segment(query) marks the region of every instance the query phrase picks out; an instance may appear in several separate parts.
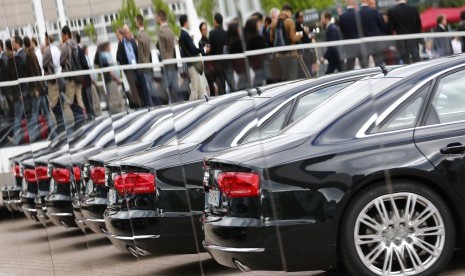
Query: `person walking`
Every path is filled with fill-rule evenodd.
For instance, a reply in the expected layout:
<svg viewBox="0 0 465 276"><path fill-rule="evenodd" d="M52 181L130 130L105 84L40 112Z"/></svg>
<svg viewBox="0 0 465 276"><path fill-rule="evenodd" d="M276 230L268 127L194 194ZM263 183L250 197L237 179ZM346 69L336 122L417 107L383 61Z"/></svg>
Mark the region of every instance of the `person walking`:
<svg viewBox="0 0 465 276"><path fill-rule="evenodd" d="M383 35L384 25L383 18L380 12L373 8L369 6L369 0L362 0L362 4L360 9L359 14L362 30L362 37L370 37L379 36ZM383 56L384 52L383 42L367 42L366 45L367 51L363 58L366 63L364 64L368 66L368 56L372 55L375 66L378 66L383 63Z"/></svg>
<svg viewBox="0 0 465 276"><path fill-rule="evenodd" d="M229 54L238 54L244 52L242 44L241 35L241 29L238 23L230 23L228 26L228 44ZM236 84L234 83L235 90L234 91L238 90L242 90L248 87L248 80L246 67L244 58L239 58L231 60L232 68L236 74L238 79Z"/></svg>
<svg viewBox="0 0 465 276"><path fill-rule="evenodd" d="M81 90L83 101L88 117L94 118L95 116L93 109L92 85L91 76L89 75L85 75L81 77L82 90ZM78 46L78 54L81 65L83 70L89 70L90 68L88 63L82 46L81 45L81 37L79 33L75 33L75 39Z"/></svg>
<svg viewBox="0 0 465 276"><path fill-rule="evenodd" d="M272 22L270 33L270 39L274 47L278 47L297 44L296 43L302 39L303 34L297 34L295 22L292 18L293 14L293 10L291 6L286 4L282 7L282 11L277 20ZM286 81L294 80L298 78L298 53L295 49L290 51L277 52L275 56L279 64L281 80ZM276 70L275 74L278 73Z"/></svg>
<svg viewBox="0 0 465 276"><path fill-rule="evenodd" d="M259 27L257 27L257 23L256 19L252 18L246 21L245 30L245 34L247 51L259 50L266 48L266 42L264 37L259 34ZM254 86L260 86L264 84L265 80L265 75L263 67L264 67L264 62L267 55L253 55L248 57L250 65L254 72L254 76L253 83Z"/></svg>
<svg viewBox="0 0 465 276"><path fill-rule="evenodd" d="M104 82L107 93L107 97L109 109L111 114L122 112L124 109L123 102L123 98L119 90L119 86L123 83L122 82L119 77L117 72L111 71L103 74L104 78ZM97 54L93 62L101 68L110 67L116 65L116 64L111 54L111 46L110 42L105 42L100 44L98 48L98 56Z"/></svg>
<svg viewBox="0 0 465 276"><path fill-rule="evenodd" d="M422 29L421 19L418 12L416 8L407 4L405 0L397 0L398 3L392 8L388 11L389 24L390 28L394 34L402 35L403 34L412 34L421 33ZM402 40L397 42L397 47L400 53L401 58L404 64L408 64L420 61L419 50L419 39L409 39L407 40Z"/></svg>
<svg viewBox="0 0 465 276"><path fill-rule="evenodd" d="M0 82L8 81L7 80L7 72L8 54L4 49L4 44L2 40L0 40ZM9 116L9 106L7 98L10 95L9 90L10 92L9 87L0 87L0 102L1 114L6 118L10 117Z"/></svg>
<svg viewBox="0 0 465 276"><path fill-rule="evenodd" d="M340 52L338 47L332 46L327 48L326 52L320 60L321 63L324 63L324 59L328 60L328 65L325 74L330 74L336 71L341 72L342 68ZM339 29L336 25L331 22L332 16L330 12L325 12L321 17L321 24L325 27L326 31L326 41L336 41L341 40L341 35Z"/></svg>
<svg viewBox="0 0 465 276"><path fill-rule="evenodd" d="M339 20L339 24L341 33L344 40L353 39L357 39L361 37L359 31L362 27L355 8L356 3L355 0L346 0L347 5L346 10L340 15ZM345 45L344 50L346 59L346 63L345 70L354 70L357 58L361 68L366 68L368 64L367 60L364 61L360 44L352 44L350 45Z"/></svg>
<svg viewBox="0 0 465 276"><path fill-rule="evenodd" d="M21 126L21 121L25 113L24 108L23 99L30 96L28 83L22 83L15 87L13 92L14 106L14 111L15 117L13 125L14 135L14 144L19 145L25 138L22 131ZM16 80L27 77L26 70L26 53L23 48L23 41L21 37L15 36L12 41L12 49L14 53L8 62L7 69L9 72L9 80ZM10 71L15 70L12 72Z"/></svg>
<svg viewBox="0 0 465 276"><path fill-rule="evenodd" d="M313 65L316 61L315 49L304 49L299 52L301 52L303 64L299 67L299 77L303 78L316 76L313 70ZM298 43L301 44L308 44L312 43L313 35L308 27L303 25L304 21L304 13L301 9L295 13L296 27L296 32L303 35L301 39ZM302 67L305 66L305 68Z"/></svg>
<svg viewBox="0 0 465 276"><path fill-rule="evenodd" d="M40 67L42 77L44 75L43 66L43 55L39 46L39 45L38 41L36 37L32 37L31 40L31 46L34 50L34 52L36 56Z"/></svg>
<svg viewBox="0 0 465 276"><path fill-rule="evenodd" d="M157 13L157 24L159 25L158 40L158 48L160 52L161 60L167 60L176 58L175 46L175 36L172 30L169 26L167 20L167 13L163 10L159 10ZM170 64L163 67L164 79L165 88L169 95L169 102L175 102L181 101L184 99L183 95L179 95L179 78L177 64Z"/></svg>
<svg viewBox="0 0 465 276"><path fill-rule="evenodd" d="M180 24L182 27L180 37L180 46L182 57L196 57L202 54L205 54L204 50L196 47L191 36L190 35L188 30L189 28L189 24L187 15L181 15L179 19ZM189 100L195 100L199 99L203 97L205 93L205 88L202 83L201 74L203 74L203 70L201 70L193 63L187 63L188 72L190 83L190 93ZM208 53L209 49L210 48L206 48Z"/></svg>
<svg viewBox="0 0 465 276"><path fill-rule="evenodd" d="M98 85L97 83L98 79L98 75L96 74L90 74L89 77L90 89L90 93L92 100L92 106L91 106L94 116L97 117L101 115L101 111L100 100L98 94ZM94 70L94 66L89 56L89 52L87 44L86 46L85 44L82 48L84 55L85 58L90 70Z"/></svg>
<svg viewBox="0 0 465 276"><path fill-rule="evenodd" d="M210 95L210 96L214 96L216 95L214 77L213 72L214 74L214 62L210 61L205 61L204 64L205 64L204 73L208 84ZM201 38L198 43L199 49L203 49L209 46L208 32L208 28L206 22L201 22L199 26L199 30L201 34ZM203 55L207 55L206 53Z"/></svg>
<svg viewBox="0 0 465 276"><path fill-rule="evenodd" d="M440 58L441 57L447 56L452 54L452 50L451 39L450 37L442 37L438 38L434 38L434 48ZM434 33L438 33L449 32L446 28L447 24L447 20L445 15L438 15L437 20L437 25L434 29Z"/></svg>
<svg viewBox="0 0 465 276"><path fill-rule="evenodd" d="M83 115L83 111L85 107L82 96L82 76L78 76L74 77L65 78L65 91L66 99L64 104L62 101L62 105L69 105L73 112L73 127L67 129L71 131L84 122L85 118ZM60 59L60 64L62 68L62 72L70 72L80 70L82 70L82 64L80 61L77 42L72 38L71 29L67 26L62 27L62 41Z"/></svg>
<svg viewBox="0 0 465 276"><path fill-rule="evenodd" d="M128 26L125 24L121 30L122 37L118 45L116 58L117 62L121 65L136 65L138 60L138 49L135 41L132 36L131 32ZM148 106L144 93L145 82L142 77L138 70L134 69L135 70L125 70L124 73L126 77L129 87L128 99L131 108L139 108L144 106Z"/></svg>
<svg viewBox="0 0 465 276"><path fill-rule="evenodd" d="M209 36L209 42L210 50L209 55L222 55L227 53L227 33L223 27L223 16L219 13L214 14L214 28L210 31ZM215 82L218 90L218 95L222 95L226 93L226 82L228 81L228 85L232 91L233 89L233 84L229 81L226 76L226 72L225 68L231 67L230 61L218 61L213 62L213 67L211 71L211 75Z"/></svg>
<svg viewBox="0 0 465 276"><path fill-rule="evenodd" d="M465 11L462 11L460 15L461 22L460 23L459 28L458 26L457 31L465 31ZM462 52L465 52L465 36L463 36L461 37L462 43Z"/></svg>
<svg viewBox="0 0 465 276"><path fill-rule="evenodd" d="M151 39L144 26L144 17L139 13L136 17L136 25L138 29L139 33L137 38L138 46L138 63L143 64L152 63L151 48ZM148 96L152 102L150 103L155 103L155 105L161 105L161 102L155 92L154 89L153 68L145 68L140 70L141 73L145 81L146 87L148 91Z"/></svg>

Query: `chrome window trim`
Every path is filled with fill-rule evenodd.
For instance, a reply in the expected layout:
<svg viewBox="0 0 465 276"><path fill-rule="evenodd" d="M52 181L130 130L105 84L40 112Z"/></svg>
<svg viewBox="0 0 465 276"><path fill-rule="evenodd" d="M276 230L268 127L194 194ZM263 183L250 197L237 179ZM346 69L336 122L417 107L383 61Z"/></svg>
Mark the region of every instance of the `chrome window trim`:
<svg viewBox="0 0 465 276"><path fill-rule="evenodd" d="M226 247L208 244L204 242L203 241L203 245L205 249L210 250L215 250L227 252L231 252L248 253L260 253L265 251L265 248L240 248Z"/></svg>
<svg viewBox="0 0 465 276"><path fill-rule="evenodd" d="M374 124L377 126L381 123L405 101L418 91L422 87L429 82L444 74L462 67L465 71L464 65L462 64L447 69L433 75L416 85L390 106L380 115L374 113L370 118L360 129L356 134L356 138L360 138L376 136L384 134L395 133L415 129L440 125L444 125L454 123L458 122L454 122L439 124L416 127L411 127L403 129L382 132L376 133L371 133L367 134L369 128Z"/></svg>
<svg viewBox="0 0 465 276"><path fill-rule="evenodd" d="M340 82L349 81L353 80L354 82L359 81L353 79L357 76L351 76L353 77L348 77L341 79L336 80L318 85L305 90L293 96L286 100L264 116L264 117L259 120L256 118L243 129L234 139L231 144L231 148L237 146L240 140L242 140L254 125L258 128L265 123L272 117L282 108L287 104L292 101L306 93L312 90L318 89L325 86ZM332 98L341 91L346 89L349 85L348 86L338 91L333 95L318 105L315 109L322 105ZM363 76L359 80L361 80L368 76L372 74L361 75ZM291 87L294 88L296 87Z"/></svg>

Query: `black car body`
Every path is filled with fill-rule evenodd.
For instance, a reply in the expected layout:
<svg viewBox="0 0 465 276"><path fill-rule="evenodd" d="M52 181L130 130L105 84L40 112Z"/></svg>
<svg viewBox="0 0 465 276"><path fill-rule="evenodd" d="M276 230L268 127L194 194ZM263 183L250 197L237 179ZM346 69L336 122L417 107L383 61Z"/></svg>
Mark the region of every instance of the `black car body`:
<svg viewBox="0 0 465 276"><path fill-rule="evenodd" d="M106 232L105 223L103 216L104 212L107 207L107 202L108 190L105 186L104 163L120 159L126 156L133 155L146 150L159 146L178 135L183 136L223 109L228 105L240 98L246 96L247 92L239 92L219 97L212 98L196 107L187 111L177 106L172 107L172 113L150 129L139 141L115 148L111 148L89 157L83 170L89 176L83 180L86 182L85 196L80 200L80 205L84 222L90 229L97 233Z"/></svg>
<svg viewBox="0 0 465 276"><path fill-rule="evenodd" d="M105 214L105 222L109 238L116 247L123 251L148 253L161 252L194 252L202 239L199 219L204 206L202 162L205 156L239 144L248 142L272 135L291 122L294 116L299 117L310 111L338 91L373 71L363 71L286 84L267 91L258 96L242 98L189 133L179 140L174 140L156 149L106 165L112 189L109 195L109 204ZM140 180L148 192L139 191L133 186L129 187L125 186L126 178L136 181ZM131 206L129 213L127 205Z"/></svg>
<svg viewBox="0 0 465 276"><path fill-rule="evenodd" d="M50 185L51 175L49 171L48 161L59 156L68 155L81 150L81 149L91 145L97 141L108 132L112 130L112 120L123 122L129 122L135 117L147 112L147 110L135 111L137 112L115 114L112 118L106 117L102 117L78 129L78 131L68 136L67 141L63 146L57 149L53 148L40 154L35 154L30 158L19 162L21 175L29 175L27 180L25 176L22 181L22 191L20 192L21 206L26 217L45 223L41 220L46 218L43 213L47 211L46 206L38 206L39 200L34 200L38 195L41 199L40 203L50 191Z"/></svg>
<svg viewBox="0 0 465 276"><path fill-rule="evenodd" d="M62 225L66 227L76 227L75 219L72 204L74 191L81 186L82 164L85 156L93 154L104 148L115 145L116 141L116 136L132 125L136 125L140 128L149 128L151 119L155 121L157 112L153 113L146 109L136 111L115 120L110 119L110 123L109 127L103 130L106 126L101 126L93 131L100 133L94 140L89 136L85 138L80 142L80 146L72 149L67 153L62 154L58 157L48 158L48 166L50 188L44 199L44 204L47 209L48 215L51 221L56 225ZM141 117L143 122L148 124L136 124Z"/></svg>
<svg viewBox="0 0 465 276"><path fill-rule="evenodd" d="M465 59L464 55L407 66L354 84L277 136L263 141L228 150L207 159L205 172L207 200L204 218L205 247L217 262L226 266L247 270L294 270L335 269L341 261L353 275L437 275L447 263L455 247L464 247L465 216L463 212L465 193L463 182L465 142Z"/></svg>

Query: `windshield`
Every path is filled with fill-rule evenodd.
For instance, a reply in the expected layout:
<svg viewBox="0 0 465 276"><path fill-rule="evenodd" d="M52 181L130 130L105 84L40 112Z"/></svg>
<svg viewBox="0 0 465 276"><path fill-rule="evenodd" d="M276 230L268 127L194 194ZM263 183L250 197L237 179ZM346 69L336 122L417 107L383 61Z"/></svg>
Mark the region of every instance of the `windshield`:
<svg viewBox="0 0 465 276"><path fill-rule="evenodd" d="M199 143L203 141L210 136L228 124L238 116L252 109L257 105L268 100L268 98L249 98L245 99L242 99L230 105L225 109L213 116L208 119L198 127L191 132L187 134L179 140L179 143Z"/></svg>
<svg viewBox="0 0 465 276"><path fill-rule="evenodd" d="M398 78L385 78L383 79L371 79L361 80L344 89L333 97L330 98L311 113L292 124L284 130L284 133L295 134L307 134L327 124L349 110L353 106L360 103L364 100L368 100L373 96L377 95L385 89L402 80Z"/></svg>

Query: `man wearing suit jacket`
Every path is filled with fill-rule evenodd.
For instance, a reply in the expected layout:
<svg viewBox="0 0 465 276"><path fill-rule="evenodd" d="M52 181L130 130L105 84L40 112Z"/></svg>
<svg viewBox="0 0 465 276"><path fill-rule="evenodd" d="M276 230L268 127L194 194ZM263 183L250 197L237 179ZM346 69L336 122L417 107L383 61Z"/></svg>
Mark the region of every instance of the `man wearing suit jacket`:
<svg viewBox="0 0 465 276"><path fill-rule="evenodd" d="M148 94L147 88L144 81L142 76L138 70L125 70L124 73L130 86L129 97L132 107L136 107L151 106L151 100ZM123 39L119 42L117 52L117 60L120 65L133 65L137 64L138 58L138 48L135 41L132 36L131 32L128 26L124 25L122 29Z"/></svg>
<svg viewBox="0 0 465 276"><path fill-rule="evenodd" d="M325 73L326 74L334 73L336 70L341 73L342 69L341 58L339 48L333 46L332 47L328 47L323 57L322 58L321 63L323 63L324 59L328 60L328 66ZM321 17L321 21L322 25L326 27L326 41L334 41L341 40L341 35L339 29L335 24L331 23L332 14L326 11Z"/></svg>
<svg viewBox="0 0 465 276"><path fill-rule="evenodd" d="M450 37L442 37L440 38L435 38L434 41L434 48L439 57L442 57L447 56L452 54L452 48L451 41ZM437 18L437 25L434 29L434 32L438 33L447 32L446 25L447 27L447 20L445 15L439 15Z"/></svg>
<svg viewBox="0 0 465 276"><path fill-rule="evenodd" d="M227 41L227 33L223 27L223 16L217 12L214 16L214 29L210 31L209 36L210 51L209 55L220 55L224 54ZM226 83L227 79L226 74L224 69L226 65L224 61L215 61L213 64L212 76L218 88L218 95L222 95L226 93ZM233 87L232 84L228 86ZM214 93L211 90L210 93Z"/></svg>
<svg viewBox="0 0 465 276"><path fill-rule="evenodd" d="M357 17L357 14L355 10L355 0L347 0L347 7L345 12L340 15L339 20L340 29L342 36L343 40L350 39L356 39L360 38L359 29L361 29L360 22ZM366 68L368 64L366 60L364 60L361 50L361 46L358 44L353 44L351 45L347 45L344 47L345 51L345 56L347 60L346 66L345 70L353 70L355 66L355 62L358 57L361 68Z"/></svg>
<svg viewBox="0 0 465 276"><path fill-rule="evenodd" d="M359 13L362 29L363 37L368 37L379 36L383 35L384 21L382 16L377 10L370 7L369 4L369 0L362 0L362 4ZM383 63L383 42L372 42L367 44L367 52L365 56L365 60L368 61L368 56L372 55L375 65L377 66Z"/></svg>
<svg viewBox="0 0 465 276"><path fill-rule="evenodd" d="M174 59L176 58L175 47L175 37L173 32L169 26L167 22L167 13L163 10L159 10L157 13L157 24L159 25L158 42L157 46L160 52L161 58L160 60ZM177 67L177 64L171 64L164 66L164 74L165 80L164 80L167 91L171 97L170 102L176 102L181 100L183 96L178 95L179 91L179 79Z"/></svg>
<svg viewBox="0 0 465 276"><path fill-rule="evenodd" d="M187 15L181 15L179 19L180 24L182 28L179 41L180 45L181 53L183 57L195 57L205 53L204 49L200 49L196 47L191 36L190 35L188 30L189 26ZM201 73L197 71L193 63L188 63L188 72L190 83L191 92L190 95L189 100L196 100L202 98L205 93L205 88L202 83L201 78ZM206 47L208 53L209 51L209 47Z"/></svg>
<svg viewBox="0 0 465 276"><path fill-rule="evenodd" d="M465 11L462 11L460 15L461 21L461 22L457 30L458 31L465 31ZM465 52L465 36L463 36L461 37L462 43L462 52Z"/></svg>
<svg viewBox="0 0 465 276"><path fill-rule="evenodd" d="M4 51L4 45L2 40L0 40L0 82L6 81L7 79L7 68L8 56L6 51ZM6 100L6 98L8 95L8 87L4 87L0 88L0 98L2 98L2 100L6 105L5 107L1 106L2 114L6 117L8 117L8 104Z"/></svg>
<svg viewBox="0 0 465 276"><path fill-rule="evenodd" d="M23 97L29 97L29 85L26 83L21 83L18 88L14 89L13 93L14 103L15 117L13 126L14 134L14 144L19 145L23 138L23 136L20 124L23 117L24 113ZM12 41L12 47L14 51L14 57L8 61L8 71L15 70L14 72L10 72L10 74L15 76L10 77L10 80L16 79L23 78L27 77L26 70L26 53L23 47L23 41L21 37L15 36ZM14 66L10 63L13 62Z"/></svg>
<svg viewBox="0 0 465 276"><path fill-rule="evenodd" d="M405 0L398 0L398 4L389 10L388 13L389 23L391 31L395 34L410 34L421 33L422 29L421 20L417 9L407 4ZM420 61L419 50L419 39L409 39L411 40L398 41L397 46L404 64L408 64Z"/></svg>
<svg viewBox="0 0 465 276"><path fill-rule="evenodd" d="M147 63L152 63L151 50L151 39L149 35L145 30L144 25L144 18L139 13L136 17L136 25L139 31L138 40L138 64ZM146 86L148 90L149 97L151 97L154 92L153 79L153 68L140 69L140 71L145 81ZM161 103L157 97L155 97L155 105L161 105Z"/></svg>

